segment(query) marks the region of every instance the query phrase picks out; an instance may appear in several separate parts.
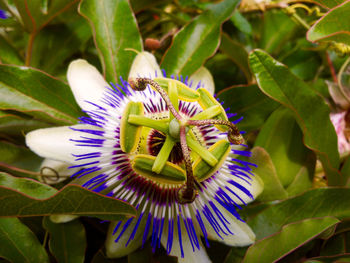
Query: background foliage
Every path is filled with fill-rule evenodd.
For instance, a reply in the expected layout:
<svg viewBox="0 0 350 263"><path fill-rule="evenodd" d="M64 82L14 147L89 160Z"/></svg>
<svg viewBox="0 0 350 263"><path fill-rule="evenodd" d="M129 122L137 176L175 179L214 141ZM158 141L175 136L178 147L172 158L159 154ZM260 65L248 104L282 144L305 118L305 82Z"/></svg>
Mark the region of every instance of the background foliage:
<svg viewBox="0 0 350 263"><path fill-rule="evenodd" d="M65 74L69 62L77 58L84 58L101 70L108 81L119 82L119 76L126 78L136 51L146 50L154 53L163 68L170 74L190 75L203 65L209 69L214 77L217 97L232 111L245 117L237 126L246 132L245 138L252 149L251 161L259 165L254 172L261 177L265 185L264 191L255 202L243 209L242 213L256 234L257 242L249 247L235 249L213 242L207 252L214 262L350 262L350 158L347 152L339 152L337 142L341 132L336 132L330 119L330 113L346 112L349 117L350 105L349 59L350 49L350 1L320 0L307 1L283 0L279 1L259 0L226 0L213 2L197 0L102 0L0 0L0 9L5 10L7 19L0 19L0 255L0 262L176 262L176 258L168 258L162 249L152 255L150 245L118 260L106 259L103 245L108 225L101 220L116 220L135 214L135 209L124 203L64 182L50 186L44 183L49 179L39 168L42 160L24 146L24 134L37 128L75 124L81 113L66 82ZM63 224L54 223L48 215L69 214L83 217ZM349 138L350 120L348 116L345 134ZM74 203L82 200L82 204L78 207Z"/></svg>

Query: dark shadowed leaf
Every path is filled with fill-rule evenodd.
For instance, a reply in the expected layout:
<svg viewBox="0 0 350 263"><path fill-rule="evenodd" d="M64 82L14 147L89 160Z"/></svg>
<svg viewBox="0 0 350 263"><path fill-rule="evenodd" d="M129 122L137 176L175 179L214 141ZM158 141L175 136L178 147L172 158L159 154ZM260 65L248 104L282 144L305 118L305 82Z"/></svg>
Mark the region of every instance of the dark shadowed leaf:
<svg viewBox="0 0 350 263"><path fill-rule="evenodd" d="M50 236L49 246L51 252L60 263L75 263L84 262L86 245L86 237L85 230L83 224L79 220L75 220L65 223L61 223L57 224L52 222L49 217L45 217L43 221L43 225L45 229L49 232Z"/></svg>
<svg viewBox="0 0 350 263"><path fill-rule="evenodd" d="M303 133L304 144L316 153L321 161L326 172L329 185L340 185L344 183L343 179L338 170L339 164L339 154L337 148L337 137L333 126L330 120L329 115L330 111L328 106L322 98L304 82L296 77L289 71L287 67L275 60L266 53L260 50L255 50L250 55L250 66L255 75L260 88L263 92L291 110Z"/></svg>
<svg viewBox="0 0 350 263"><path fill-rule="evenodd" d="M320 19L311 27L307 33L307 39L312 42L321 41L333 41L345 44L350 46L350 22L348 18L350 11L350 2L347 1L331 10L324 16Z"/></svg>
<svg viewBox="0 0 350 263"><path fill-rule="evenodd" d="M67 59L74 54L79 52L79 51L91 37L91 31L89 25L85 19L77 19L76 21L69 23L49 26L43 29L36 37L33 44L31 66L41 69L51 74L56 73L57 68L62 67ZM64 72L68 69L63 68ZM45 56L40 55L45 53Z"/></svg>
<svg viewBox="0 0 350 263"><path fill-rule="evenodd" d="M134 216L136 212L134 208L126 203L113 198L107 197L76 185L67 185L59 191L54 194L55 189L46 185L30 179L8 179L9 175L1 174L1 179L2 177L5 185L0 185L0 193L1 199L0 216L5 217L20 217L50 215L71 214L73 215L97 217L103 220L120 220L126 217ZM39 197L33 198L33 192L37 194L44 194ZM8 180L14 182L9 185ZM50 196L47 195L49 191Z"/></svg>
<svg viewBox="0 0 350 263"><path fill-rule="evenodd" d="M262 28L261 37L259 45L261 48L272 54L278 54L287 42L292 39L298 26L286 13L280 10L273 10L270 12L265 12L262 22L260 18L257 22L261 24L263 21Z"/></svg>
<svg viewBox="0 0 350 263"><path fill-rule="evenodd" d="M22 65L24 64L23 60L20 56L15 48L1 35L0 36L0 63L7 64L11 64Z"/></svg>
<svg viewBox="0 0 350 263"><path fill-rule="evenodd" d="M118 0L120 1L108 0L103 1L95 0L83 0L79 7L79 11L89 22L93 31L96 46L98 50L101 63L102 64L107 81L119 82L119 78L120 76L126 79L134 57L136 54L132 51L124 49L133 49L138 51L142 51L142 41L138 30L137 23L130 6L128 0Z"/></svg>
<svg viewBox="0 0 350 263"><path fill-rule="evenodd" d="M282 226L290 223L299 221L304 219L329 216L333 216L339 219L350 219L350 208L349 204L350 196L350 189L342 188L320 188L316 189L310 190L301 195L271 205L250 221L249 224L253 229L258 241L259 240L281 230Z"/></svg>
<svg viewBox="0 0 350 263"><path fill-rule="evenodd" d="M237 125L241 130L248 131L254 130L260 128L265 122L268 117L279 105L278 103L272 100L267 96L261 92L259 88L255 85L248 86L236 86L225 89L219 92L216 96L221 100L219 101L224 101L224 108L230 107L230 112L238 114L238 116L243 116L243 120L240 121Z"/></svg>
<svg viewBox="0 0 350 263"><path fill-rule="evenodd" d="M34 233L17 218L0 218L0 256L8 260L13 263L36 263L41 262L43 263L50 262L45 250L40 243Z"/></svg>
<svg viewBox="0 0 350 263"><path fill-rule="evenodd" d="M161 67L165 69L168 75L174 74L177 75L189 76L197 70L205 61L209 57L214 54L214 53L218 47L220 38L220 28L222 23L229 18L238 3L238 0L225 0L217 4L212 5L209 9L204 12L187 25L175 36L172 44L163 58Z"/></svg>
<svg viewBox="0 0 350 263"><path fill-rule="evenodd" d="M338 223L340 221L333 217L326 217L322 218L315 218L307 219L286 225L281 230L281 231L275 234L257 242L250 247L249 248L243 262L248 263L258 262L263 263L269 263L277 260L288 254L300 246L310 241L315 238L324 231Z"/></svg>
<svg viewBox="0 0 350 263"><path fill-rule="evenodd" d="M39 1L17 0L13 1L16 6L18 11L21 18L20 21L26 30L30 32L36 32L38 31L49 22L56 16L62 12L73 6L79 0L71 0L49 1Z"/></svg>
<svg viewBox="0 0 350 263"><path fill-rule="evenodd" d="M28 132L35 129L43 128L51 126L49 124L35 119L30 116L18 112L10 111L1 111L0 109L0 132L6 134L18 136L22 136Z"/></svg>
<svg viewBox="0 0 350 263"><path fill-rule="evenodd" d="M76 123L77 118L81 115L79 108L74 99L70 88L64 83L38 70L32 68L12 66L0 65L0 93L2 94L0 98L0 109L5 110L10 109L20 111L48 122L59 124L69 124Z"/></svg>
<svg viewBox="0 0 350 263"><path fill-rule="evenodd" d="M345 161L341 170L342 175L343 175L346 182L346 186L350 187L350 156L348 157L347 157Z"/></svg>
<svg viewBox="0 0 350 263"><path fill-rule="evenodd" d="M43 159L36 155L27 148L3 141L0 141L0 167L4 170L11 173L19 176L23 176L30 177L36 179L39 177L39 172L33 172L38 170Z"/></svg>
<svg viewBox="0 0 350 263"><path fill-rule="evenodd" d="M248 61L248 53L244 46L240 43L232 39L226 34L222 34L220 48L221 51L227 55L230 59L234 61L237 66L242 70L247 80L247 82L251 82L252 78L252 75L249 68Z"/></svg>
<svg viewBox="0 0 350 263"><path fill-rule="evenodd" d="M349 253L344 254L331 256L327 256L310 258L307 260L303 262L305 263L333 263L337 262L341 263L350 262L350 257Z"/></svg>

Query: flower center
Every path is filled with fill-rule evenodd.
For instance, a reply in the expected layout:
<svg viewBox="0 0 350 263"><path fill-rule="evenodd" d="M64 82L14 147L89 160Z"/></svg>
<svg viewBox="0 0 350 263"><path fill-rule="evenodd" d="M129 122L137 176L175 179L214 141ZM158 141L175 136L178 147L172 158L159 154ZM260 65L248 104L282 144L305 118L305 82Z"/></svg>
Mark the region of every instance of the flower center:
<svg viewBox="0 0 350 263"><path fill-rule="evenodd" d="M206 90L201 88L197 90L191 89L181 82L172 79L162 78L157 78L153 80L145 78L129 79L130 87L138 91L144 91L148 84L157 91L165 102L170 113L168 119L155 120L144 115L144 105L140 102L129 102L123 113L120 129L120 143L122 151L133 155L133 168L137 173L161 184L178 185L177 198L178 203L192 203L196 197L196 183L205 180L214 174L220 168L230 152L230 143L239 144L243 142L243 138L234 124L229 122L225 111L215 98L210 95ZM213 125L219 130L227 133L227 139L218 140L208 149L197 140L192 128ZM190 118L182 116L179 112L179 100L198 103L203 111ZM148 149L150 155L145 154L141 151L143 147L138 146L145 132L151 134ZM184 164L178 164L173 156L180 156Z"/></svg>

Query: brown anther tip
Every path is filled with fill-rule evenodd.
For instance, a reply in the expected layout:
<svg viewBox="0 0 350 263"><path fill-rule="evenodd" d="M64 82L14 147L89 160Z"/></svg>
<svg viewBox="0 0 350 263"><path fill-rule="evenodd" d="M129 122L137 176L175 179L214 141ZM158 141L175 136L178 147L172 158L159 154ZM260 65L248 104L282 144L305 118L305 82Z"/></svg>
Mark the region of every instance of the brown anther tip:
<svg viewBox="0 0 350 263"><path fill-rule="evenodd" d="M142 78L129 78L128 81L129 84L132 89L137 91L141 91L145 90L146 86L146 85L142 80Z"/></svg>
<svg viewBox="0 0 350 263"><path fill-rule="evenodd" d="M244 139L241 134L237 135L228 133L228 139L230 143L237 145L242 144L244 141Z"/></svg>
<svg viewBox="0 0 350 263"><path fill-rule="evenodd" d="M151 38L147 38L145 41L145 47L150 50L156 50L160 48L161 46L161 42L159 40Z"/></svg>
<svg viewBox="0 0 350 263"><path fill-rule="evenodd" d="M176 198L178 202L178 203L183 204L188 204L194 202L198 194L197 190L196 190L192 188L188 188L187 185L183 185L176 193Z"/></svg>

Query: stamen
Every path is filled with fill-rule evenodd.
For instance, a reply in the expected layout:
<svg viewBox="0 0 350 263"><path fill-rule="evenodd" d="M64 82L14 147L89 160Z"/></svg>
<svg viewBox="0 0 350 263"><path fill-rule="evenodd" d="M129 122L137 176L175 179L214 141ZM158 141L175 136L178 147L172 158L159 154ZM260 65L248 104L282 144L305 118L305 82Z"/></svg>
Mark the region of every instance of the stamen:
<svg viewBox="0 0 350 263"><path fill-rule="evenodd" d="M142 91L146 89L147 84L153 86L162 97L166 103L169 109L175 118L179 120L182 120L182 118L178 112L177 112L168 95L160 86L159 84L151 79L145 78L138 78L134 79L129 79L129 83L132 89L136 90L137 91Z"/></svg>
<svg viewBox="0 0 350 263"><path fill-rule="evenodd" d="M180 142L184 158L186 170L186 184L179 189L177 193L177 199L180 204L192 203L195 199L198 193L197 192L194 188L195 186L195 179L193 175L192 164L190 155L186 140L186 127L181 125L180 130Z"/></svg>
<svg viewBox="0 0 350 263"><path fill-rule="evenodd" d="M200 126L212 124L224 125L228 127L228 131L227 136L229 141L234 144L238 145L244 142L243 136L240 133L238 129L234 124L230 122L225 120L208 119L206 120L188 120L187 123L189 125L196 126Z"/></svg>

